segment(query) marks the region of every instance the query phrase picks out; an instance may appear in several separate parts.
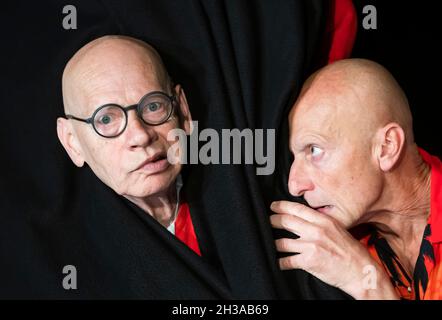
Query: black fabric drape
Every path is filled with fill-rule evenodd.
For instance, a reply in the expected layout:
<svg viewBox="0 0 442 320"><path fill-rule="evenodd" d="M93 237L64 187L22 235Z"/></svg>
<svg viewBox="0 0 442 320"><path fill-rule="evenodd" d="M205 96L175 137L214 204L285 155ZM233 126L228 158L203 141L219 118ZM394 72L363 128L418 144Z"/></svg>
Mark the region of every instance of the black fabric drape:
<svg viewBox="0 0 442 320"><path fill-rule="evenodd" d="M272 233L268 220L270 201L289 197L285 186L290 158L287 151L287 113L305 77L313 68L322 33L326 8L324 0L249 1L111 1L69 1L78 9L78 30L63 30L62 25L64 3L58 1L34 2L14 2L13 6L3 5L1 24L3 48L0 142L2 170L0 184L0 298L160 298L191 299L233 298L246 299L303 298L341 298L347 296L300 271L280 272L277 266ZM253 165L187 166L184 189L203 254L201 259L172 236L154 220L101 183L87 167L79 169L73 166L58 141L55 128L57 116L62 115L61 76L65 62L84 44L104 34L122 34L139 38L151 44L158 50L175 82L184 86L194 120L198 120L200 128L276 129L278 148L276 173L272 176L257 177ZM64 290L62 285L64 265L74 265L78 272L78 290Z"/></svg>

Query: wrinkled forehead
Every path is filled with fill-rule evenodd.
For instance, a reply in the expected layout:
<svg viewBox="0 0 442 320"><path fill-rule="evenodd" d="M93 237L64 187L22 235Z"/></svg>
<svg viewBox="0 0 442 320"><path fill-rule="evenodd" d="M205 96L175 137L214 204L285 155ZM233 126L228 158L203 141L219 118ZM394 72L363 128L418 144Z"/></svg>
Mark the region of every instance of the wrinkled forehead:
<svg viewBox="0 0 442 320"><path fill-rule="evenodd" d="M303 100L292 108L289 119L290 140L291 146L296 147L303 145L309 138L316 137L326 139L333 139L338 135L342 125L339 115L340 111L336 106L333 97L330 99L320 99L310 100L312 99Z"/></svg>
<svg viewBox="0 0 442 320"><path fill-rule="evenodd" d="M297 139L309 134L315 134L323 136L330 139L339 139L346 135L355 135L359 128L365 128L371 116L367 114L366 99L363 95L350 84L346 83L336 84L332 84L326 83L325 85L321 84L314 86L301 97L292 109L290 114L289 121L291 139Z"/></svg>
<svg viewBox="0 0 442 320"><path fill-rule="evenodd" d="M155 68L149 59L136 59L138 60L127 61L121 60L110 63L94 61L86 66L79 66L75 69L71 70L71 74L66 85L66 92L70 97L71 103L70 108L72 112L84 116L88 116L101 105L111 103L115 103L124 106L138 103L142 96L152 91L164 91L159 82Z"/></svg>

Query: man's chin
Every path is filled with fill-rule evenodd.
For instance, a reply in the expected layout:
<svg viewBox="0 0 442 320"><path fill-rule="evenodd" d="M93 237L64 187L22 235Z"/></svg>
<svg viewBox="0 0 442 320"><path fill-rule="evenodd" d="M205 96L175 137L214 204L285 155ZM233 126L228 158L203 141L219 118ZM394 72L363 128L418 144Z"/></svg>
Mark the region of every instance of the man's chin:
<svg viewBox="0 0 442 320"><path fill-rule="evenodd" d="M177 173L171 170L167 170L165 171L147 176L140 180L130 185L127 195L133 197L144 198L152 196L159 195L163 193L167 193L171 187L175 188L174 183L179 172Z"/></svg>

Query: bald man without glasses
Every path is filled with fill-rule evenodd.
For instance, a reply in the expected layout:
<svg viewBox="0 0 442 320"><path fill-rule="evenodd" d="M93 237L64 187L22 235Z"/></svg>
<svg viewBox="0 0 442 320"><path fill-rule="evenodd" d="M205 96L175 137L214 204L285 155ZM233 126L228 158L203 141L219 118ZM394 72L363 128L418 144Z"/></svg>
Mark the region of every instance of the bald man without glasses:
<svg viewBox="0 0 442 320"><path fill-rule="evenodd" d="M288 185L290 193L295 196L303 196L309 206L287 201L275 201L270 208L277 214L271 216L271 223L275 228L286 229L300 237L296 239L277 239L276 244L277 250L296 254L279 259L281 269L303 269L329 284L339 288L357 299L442 299L442 168L441 161L418 147L414 141L411 114L406 96L390 73L377 63L361 59L350 59L339 61L324 68L309 77L291 111L289 117L290 132L289 147L294 157L289 176Z"/></svg>
<svg viewBox="0 0 442 320"><path fill-rule="evenodd" d="M66 118L61 117L57 119L57 132L60 141L75 165L81 167L86 163L100 180L116 192L136 205L154 218L165 227L182 239L196 252L200 253L190 218L188 207L179 203L179 191L177 185L182 165L177 161L173 164L167 160L167 150L177 141L168 141L167 136L170 130L181 127L189 135L191 118L184 92L180 85L173 86L159 55L150 45L133 38L121 36L104 36L89 43L79 50L66 65L62 80L63 98ZM179 224L187 234L175 229L176 219L182 219Z"/></svg>

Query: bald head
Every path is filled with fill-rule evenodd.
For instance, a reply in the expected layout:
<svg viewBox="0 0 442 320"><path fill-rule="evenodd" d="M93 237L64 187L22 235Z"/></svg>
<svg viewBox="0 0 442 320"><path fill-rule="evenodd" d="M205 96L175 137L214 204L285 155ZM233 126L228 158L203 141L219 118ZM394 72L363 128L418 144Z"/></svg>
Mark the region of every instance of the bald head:
<svg viewBox="0 0 442 320"><path fill-rule="evenodd" d="M290 171L288 184L291 195L303 196L310 206L321 209L323 213L331 216L348 228L363 220L366 213L382 210L389 206L394 192L399 186L405 183L402 179L415 174L422 161L413 140L412 119L407 99L401 88L389 72L377 63L360 59L350 59L336 62L318 71L307 80L297 101L291 111L289 119L290 131L290 149L295 156Z"/></svg>
<svg viewBox="0 0 442 320"><path fill-rule="evenodd" d="M299 112L314 108L321 108L324 115L330 113L343 118L348 126L355 128L368 130L365 134L374 133L376 129L392 122L399 124L405 133L407 143L413 143L412 118L407 98L397 82L389 72L382 66L372 61L361 59L348 59L338 61L321 69L309 77L305 83L294 109L300 109Z"/></svg>
<svg viewBox="0 0 442 320"><path fill-rule="evenodd" d="M164 199L175 192L174 186L182 164L168 162L168 151L173 147L179 155L181 151L181 145L176 146L177 139L170 139L169 133L179 128L190 134L191 117L183 88L178 83L173 87L161 59L156 51L146 43L132 38L119 36L105 36L89 43L80 49L68 62L63 74L62 85L66 116L57 118L57 136L74 164L82 168L86 163L99 179L117 193L124 196L150 214L162 217L164 209L157 198ZM86 121L93 115L93 121Z"/></svg>
<svg viewBox="0 0 442 320"><path fill-rule="evenodd" d="M142 85L148 82L154 82L158 89L170 94L172 89L170 78L158 53L148 44L136 39L124 36L111 35L99 38L85 45L69 61L64 70L62 81L63 98L65 113L85 113L89 103L100 103L101 98L96 94L105 95L114 92L121 92L126 94L132 90L125 90L127 86L138 84ZM136 100L142 97L123 97ZM116 103L119 101L111 101Z"/></svg>

